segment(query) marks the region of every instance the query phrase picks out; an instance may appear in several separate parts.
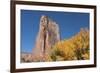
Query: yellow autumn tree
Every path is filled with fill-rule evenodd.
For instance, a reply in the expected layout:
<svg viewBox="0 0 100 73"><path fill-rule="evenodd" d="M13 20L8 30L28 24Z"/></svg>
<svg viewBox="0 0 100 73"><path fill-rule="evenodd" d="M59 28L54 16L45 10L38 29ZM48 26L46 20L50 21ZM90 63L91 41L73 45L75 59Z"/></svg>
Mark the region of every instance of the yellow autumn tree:
<svg viewBox="0 0 100 73"><path fill-rule="evenodd" d="M49 58L53 61L57 61L72 60L82 60L89 59L89 30L85 28L85 29L82 28L79 33L77 33L74 37L73 35L70 39L66 39L61 41L57 43L53 46L52 45L50 56L49 54Z"/></svg>

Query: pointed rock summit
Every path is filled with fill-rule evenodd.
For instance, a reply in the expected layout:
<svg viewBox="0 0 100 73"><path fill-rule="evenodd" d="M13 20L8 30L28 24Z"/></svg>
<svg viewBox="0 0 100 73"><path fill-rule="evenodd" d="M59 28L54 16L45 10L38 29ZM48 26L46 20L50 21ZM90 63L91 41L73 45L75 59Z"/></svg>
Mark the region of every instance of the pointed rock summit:
<svg viewBox="0 0 100 73"><path fill-rule="evenodd" d="M43 61L44 60L45 62L45 56L48 55L51 51L50 50L53 45L57 42L60 41L60 37L59 28L58 24L48 17L49 16L42 15L40 19L40 21L39 30L37 35L36 40L35 48L33 48L33 56L36 60L36 58L41 61Z"/></svg>

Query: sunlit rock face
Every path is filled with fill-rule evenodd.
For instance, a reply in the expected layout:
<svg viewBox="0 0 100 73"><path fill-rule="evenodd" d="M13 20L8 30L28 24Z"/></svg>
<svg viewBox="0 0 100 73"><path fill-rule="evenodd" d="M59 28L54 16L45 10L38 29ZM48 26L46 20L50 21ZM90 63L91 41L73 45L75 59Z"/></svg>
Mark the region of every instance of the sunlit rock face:
<svg viewBox="0 0 100 73"><path fill-rule="evenodd" d="M33 48L33 52L32 53L34 54L32 54L34 62L35 60L42 61L46 61L46 58L45 58L51 51L51 49L50 49L56 42L60 41L60 37L59 28L58 24L47 16L43 15L42 15L40 19L40 21L39 30L37 34L35 47Z"/></svg>

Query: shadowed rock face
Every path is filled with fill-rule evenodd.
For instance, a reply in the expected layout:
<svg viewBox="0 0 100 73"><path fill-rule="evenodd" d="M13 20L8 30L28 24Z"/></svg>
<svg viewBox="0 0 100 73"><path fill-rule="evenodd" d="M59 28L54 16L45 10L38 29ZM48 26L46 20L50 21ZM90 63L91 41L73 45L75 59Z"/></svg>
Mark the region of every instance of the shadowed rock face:
<svg viewBox="0 0 100 73"><path fill-rule="evenodd" d="M58 24L55 23L57 22L55 22L46 16L44 15L42 15L40 19L40 25L38 35L37 33L35 48L33 50L33 58L36 59L40 60L41 61L45 61L45 56L49 54L51 52L50 49L56 42L60 41L60 36Z"/></svg>

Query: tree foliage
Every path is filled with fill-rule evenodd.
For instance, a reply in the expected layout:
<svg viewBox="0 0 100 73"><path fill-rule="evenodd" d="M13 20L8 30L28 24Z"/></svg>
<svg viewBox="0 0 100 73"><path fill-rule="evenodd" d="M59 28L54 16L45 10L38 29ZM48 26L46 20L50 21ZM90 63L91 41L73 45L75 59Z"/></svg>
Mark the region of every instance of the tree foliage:
<svg viewBox="0 0 100 73"><path fill-rule="evenodd" d="M89 59L89 30L85 28L84 30L83 28L79 31L81 32L79 32L74 36L68 39L67 39L60 41L53 46L52 45L51 52L49 55L50 62L52 60L53 61L57 61L72 60L84 60Z"/></svg>

